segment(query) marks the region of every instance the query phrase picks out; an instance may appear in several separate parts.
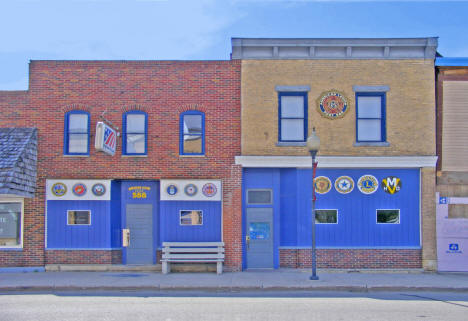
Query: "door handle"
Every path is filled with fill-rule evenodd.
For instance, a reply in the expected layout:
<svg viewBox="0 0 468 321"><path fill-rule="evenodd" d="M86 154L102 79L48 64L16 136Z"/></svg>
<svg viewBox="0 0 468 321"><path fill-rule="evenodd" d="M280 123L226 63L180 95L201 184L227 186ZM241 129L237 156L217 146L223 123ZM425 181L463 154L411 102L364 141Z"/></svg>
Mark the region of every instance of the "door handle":
<svg viewBox="0 0 468 321"><path fill-rule="evenodd" d="M246 245L247 249L249 249L250 243L250 236L247 235L246 238Z"/></svg>
<svg viewBox="0 0 468 321"><path fill-rule="evenodd" d="M122 232L122 243L123 247L127 247L130 246L130 230L128 229L123 229Z"/></svg>

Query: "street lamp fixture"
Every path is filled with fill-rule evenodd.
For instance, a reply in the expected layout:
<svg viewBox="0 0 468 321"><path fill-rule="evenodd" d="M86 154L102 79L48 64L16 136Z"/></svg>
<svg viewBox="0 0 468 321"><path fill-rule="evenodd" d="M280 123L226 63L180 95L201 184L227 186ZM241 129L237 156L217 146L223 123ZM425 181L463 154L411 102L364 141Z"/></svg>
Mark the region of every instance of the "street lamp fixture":
<svg viewBox="0 0 468 321"><path fill-rule="evenodd" d="M320 140L315 131L315 127L314 126L312 133L307 139L307 147L311 155L312 159L312 220L312 249L311 253L312 267L312 275L310 276L310 280L317 280L319 279L316 273L316 237L315 214L315 203L316 199L315 194L315 185L314 183L317 165L316 159L316 155L319 150L320 146Z"/></svg>

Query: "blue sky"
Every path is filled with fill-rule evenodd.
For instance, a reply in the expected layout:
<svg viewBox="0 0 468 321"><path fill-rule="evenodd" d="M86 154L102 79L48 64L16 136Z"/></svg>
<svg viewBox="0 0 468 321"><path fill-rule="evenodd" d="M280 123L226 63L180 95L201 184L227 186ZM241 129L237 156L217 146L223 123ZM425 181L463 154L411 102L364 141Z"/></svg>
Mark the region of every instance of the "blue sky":
<svg viewBox="0 0 468 321"><path fill-rule="evenodd" d="M28 66L29 60L48 59L60 59L134 60L145 59L155 60L184 59L192 60L211 59L219 60L229 59L231 37L294 37L317 38L354 37L358 38L375 37L420 37L439 36L438 52L447 57L468 57L468 0L450 1L397 0L389 1L345 0L338 1L326 0L90 0L0 0L0 90L27 90Z"/></svg>

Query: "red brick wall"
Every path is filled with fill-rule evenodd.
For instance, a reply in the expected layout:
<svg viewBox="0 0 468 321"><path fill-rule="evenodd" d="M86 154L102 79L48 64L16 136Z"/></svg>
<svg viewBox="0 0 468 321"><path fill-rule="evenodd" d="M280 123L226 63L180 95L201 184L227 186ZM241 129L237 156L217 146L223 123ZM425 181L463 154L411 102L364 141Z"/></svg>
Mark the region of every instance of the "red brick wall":
<svg viewBox="0 0 468 321"><path fill-rule="evenodd" d="M318 249L316 253L317 255L317 268L340 269L399 269L422 268L422 261L421 250L417 249ZM280 249L280 267L295 268L311 268L311 249Z"/></svg>
<svg viewBox="0 0 468 321"><path fill-rule="evenodd" d="M45 252L46 260L46 264L122 264L122 254L121 250L47 250Z"/></svg>
<svg viewBox="0 0 468 321"><path fill-rule="evenodd" d="M35 200L28 206L25 224L25 249L19 252L0 251L0 266L39 265L44 264L44 193L45 179L61 178L76 179L144 179L148 180L185 178L221 179L223 184L223 237L226 244L226 265L238 271L241 267L241 167L234 165L234 156L240 155L240 60L224 61L31 61L30 66L30 88L28 92L0 92L0 105L2 112L0 127L23 126L38 128L38 186ZM94 150L94 134L97 121L102 121L102 115L116 126L122 128L122 115L126 110L142 110L148 113L148 157L121 157L121 139L118 140L116 156L112 157ZM71 157L63 155L63 133L65 112L76 109L87 110L91 117L90 157ZM206 136L205 157L179 157L179 113L190 109L196 109L205 112Z"/></svg>

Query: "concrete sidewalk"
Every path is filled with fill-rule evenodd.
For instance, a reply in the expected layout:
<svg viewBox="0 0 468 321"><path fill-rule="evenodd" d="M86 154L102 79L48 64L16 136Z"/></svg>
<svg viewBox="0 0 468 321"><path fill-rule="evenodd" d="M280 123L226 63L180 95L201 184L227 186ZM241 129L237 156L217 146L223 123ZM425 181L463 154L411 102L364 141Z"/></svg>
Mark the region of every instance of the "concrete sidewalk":
<svg viewBox="0 0 468 321"><path fill-rule="evenodd" d="M270 270L235 272L226 272L220 275L213 273L186 273L178 272L164 275L159 272L136 272L132 271L112 272L39 272L17 273L0 273L0 292L19 291L88 290L202 290L211 291L234 291L277 290L350 291L445 291L468 292L468 273L444 273L408 272L386 272L370 271L350 272L318 271L319 280L313 281L309 280L310 270L284 269Z"/></svg>

